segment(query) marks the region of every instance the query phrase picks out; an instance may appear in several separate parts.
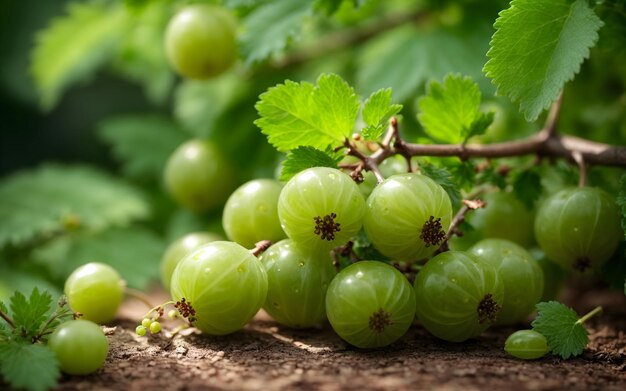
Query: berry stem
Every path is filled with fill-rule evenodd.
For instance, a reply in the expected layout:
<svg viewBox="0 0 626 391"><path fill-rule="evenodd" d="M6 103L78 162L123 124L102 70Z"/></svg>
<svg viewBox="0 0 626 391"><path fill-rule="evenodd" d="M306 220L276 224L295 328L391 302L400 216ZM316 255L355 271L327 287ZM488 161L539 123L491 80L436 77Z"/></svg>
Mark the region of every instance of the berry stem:
<svg viewBox="0 0 626 391"><path fill-rule="evenodd" d="M125 294L140 301L145 304L148 308L153 309L154 305L150 302L150 298L147 295L140 291L132 288L125 287Z"/></svg>
<svg viewBox="0 0 626 391"><path fill-rule="evenodd" d="M15 329L15 325L12 319L6 314L2 311L0 309L0 317L5 320L6 323L13 329Z"/></svg>
<svg viewBox="0 0 626 391"><path fill-rule="evenodd" d="M33 337L33 343L38 341L45 336L53 332L52 326L54 321L59 320L63 321L63 318L68 317L71 315L76 316L69 307L66 307L66 302L63 298L59 305L59 306L54 313L40 329L36 336Z"/></svg>
<svg viewBox="0 0 626 391"><path fill-rule="evenodd" d="M582 188L586 186L587 184L587 166L581 153L577 151L572 152L572 157L577 164L579 169L579 181L578 186Z"/></svg>
<svg viewBox="0 0 626 391"><path fill-rule="evenodd" d="M263 240L256 243L254 248L250 250L249 250L253 256L258 257L272 245L272 242L268 240Z"/></svg>
<svg viewBox="0 0 626 391"><path fill-rule="evenodd" d="M453 234L458 234L457 228L465 219L466 215L469 211L474 210L485 207L485 202L479 199L467 199L462 201L463 202L463 206L456 214L453 218L441 245L435 253L438 254L443 252L448 251L448 243Z"/></svg>
<svg viewBox="0 0 626 391"><path fill-rule="evenodd" d="M579 319L576 323L577 324L582 324L586 322L588 320L596 315L600 314L603 310L604 309L600 306L598 306L588 313Z"/></svg>
<svg viewBox="0 0 626 391"><path fill-rule="evenodd" d="M173 305L177 302L171 300L166 302L159 305L153 307L144 315L142 319L148 318L155 312L159 312L159 315L163 316L162 315L161 313L163 309L164 308L168 305Z"/></svg>

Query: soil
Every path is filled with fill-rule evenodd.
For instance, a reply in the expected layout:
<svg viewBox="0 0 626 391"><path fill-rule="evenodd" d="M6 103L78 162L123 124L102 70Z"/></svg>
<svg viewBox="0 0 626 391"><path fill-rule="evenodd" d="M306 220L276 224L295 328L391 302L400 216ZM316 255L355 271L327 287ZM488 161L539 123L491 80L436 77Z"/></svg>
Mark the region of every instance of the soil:
<svg viewBox="0 0 626 391"><path fill-rule="evenodd" d="M529 327L525 325L488 330L479 338L458 344L444 342L433 337L417 324L399 341L386 348L377 350L360 350L346 344L328 327L310 330L294 330L280 326L262 312L241 331L225 337L214 337L197 334L189 330L172 338L166 333L140 338L133 333L145 310L140 303L132 300L125 303L114 327L104 329L110 340L110 352L104 367L95 374L84 377L63 376L58 390L271 390L286 389L309 390L405 390L410 389L447 390L540 390L557 389L580 390L626 390L626 296L622 293L596 289L590 292L583 290L577 296L571 289L562 300L571 305L581 314L603 304L605 311L601 316L586 323L590 334L590 343L582 355L566 361L551 355L535 361L521 361L508 356L502 349L506 337L516 329ZM165 297L161 291L152 295L156 301Z"/></svg>

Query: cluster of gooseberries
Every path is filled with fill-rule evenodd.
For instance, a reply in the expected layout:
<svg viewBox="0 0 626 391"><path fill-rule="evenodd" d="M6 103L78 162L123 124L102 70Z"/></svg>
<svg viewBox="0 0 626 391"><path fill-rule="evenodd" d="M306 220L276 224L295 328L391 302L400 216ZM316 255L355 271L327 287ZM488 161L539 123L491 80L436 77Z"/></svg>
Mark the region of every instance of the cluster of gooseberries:
<svg viewBox="0 0 626 391"><path fill-rule="evenodd" d="M402 337L416 317L427 330L441 339L459 342L476 336L493 324L513 324L523 321L543 297L545 284L558 285L557 278L544 259L538 261L524 248L537 239L545 254L565 269L582 271L601 266L616 248L620 235L617 206L605 192L591 188L565 189L544 200L539 212L544 218L536 218L533 234L533 214L511 194L503 191L487 194L487 208L476 211L472 221L480 239L468 246L467 239L451 242L452 251L438 253L452 219L451 201L444 189L425 175L393 171L385 181L373 188L366 181L359 185L347 174L337 169L318 167L301 171L283 186L277 181L267 179L248 182L235 191L225 204L222 223L230 242L216 240L212 235L202 242L193 239L200 234L193 234L174 243L168 252L178 253L178 260L165 257L162 264L179 263L172 275L163 274L163 285L171 285L172 300L188 299L196 311L195 326L210 334L226 334L241 328L261 307L278 322L290 327L312 327L328 319L337 334L352 345L366 348L384 346ZM413 263L431 258L419 271L412 287L405 276L387 262L364 259L338 272L333 265L332 251L349 241L362 229L379 252L395 263ZM258 259L246 249L262 239L275 241ZM601 227L592 221L605 221Z"/></svg>
<svg viewBox="0 0 626 391"><path fill-rule="evenodd" d="M164 175L167 190L178 203L194 211L209 210L225 203L222 225L229 241L214 233L199 232L188 235L171 244L161 261L161 279L173 300L150 310L136 328L137 335L158 334L167 304L175 307L167 313L170 318L181 318L208 335L225 335L240 329L262 308L279 323L292 328L314 327L327 321L343 340L362 349L386 346L403 336L416 318L432 335L447 341L460 342L478 336L492 324L514 324L526 319L538 301L555 293L559 275L546 259L552 260L566 270L583 272L600 267L614 252L621 237L618 206L606 192L593 188L574 188L561 190L545 199L535 216L510 193L501 190L485 195L486 207L470 215L474 230L461 238L451 238L452 204L445 190L428 176L410 172L402 161L390 157L379 167L387 179L377 185L374 176L367 172L360 184L341 170L319 166L302 171L285 184L271 179L252 180L230 194L236 184L234 172L219 149L209 141L192 140L179 147L167 162ZM105 264L91 263L78 268L66 281L65 290L69 305L83 317L58 326L48 342L58 356L63 371L72 374L86 374L98 369L106 358L109 343L98 325L113 320L124 295L124 284L115 270ZM209 78L228 70L236 60L235 23L230 13L211 5L194 5L183 8L171 21L166 32L166 51L174 69L189 78ZM377 251L392 262L360 259L339 271L332 254L363 231ZM545 338L534 330L520 330L509 337L504 350L519 358L537 358L549 351ZM392 264L419 266L413 283ZM546 257L537 260L527 251L536 241ZM440 251L447 241L451 251Z"/></svg>

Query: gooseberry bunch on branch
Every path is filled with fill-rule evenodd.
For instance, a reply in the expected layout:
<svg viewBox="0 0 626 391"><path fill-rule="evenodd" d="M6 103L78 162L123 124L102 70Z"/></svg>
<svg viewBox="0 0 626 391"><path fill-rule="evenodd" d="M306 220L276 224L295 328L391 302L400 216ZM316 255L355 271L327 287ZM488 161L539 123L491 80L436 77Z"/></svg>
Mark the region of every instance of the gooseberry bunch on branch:
<svg viewBox="0 0 626 391"><path fill-rule="evenodd" d="M104 324L114 319L124 293L142 296L124 285L143 289L159 272L153 262L162 254L161 279L172 299L149 310L134 330L138 335L161 339L189 326L211 335L226 335L244 327L261 308L286 327L309 328L328 322L341 338L359 348L381 348L401 338L416 320L435 337L456 343L475 337L493 325L520 324L537 308L533 329L511 335L505 350L519 358L537 358L550 351L564 358L580 354L588 339L583 324L601 309L582 316L554 301L566 273L610 275L624 287L624 230L626 226L626 147L580 137L596 137L582 125L622 133L624 72L609 69L611 63L624 64L623 57L606 54L603 41L622 30L623 5L619 1L513 0L499 13L500 2L442 2L293 0L201 2L136 0L74 3L38 37L31 69L45 109L53 108L66 88L108 64L111 72L143 86L156 112L172 100L174 115L134 115L102 120L98 134L122 164L123 181L94 169L54 165L0 182L0 241L2 266L21 262L48 267L42 274L66 283L67 304L85 319ZM59 371L55 363L70 356L62 335L47 346L59 348L58 359L42 348L47 335L20 335L20 312L0 305L0 342L20 342L7 349L0 345L0 369L4 375L23 339L31 339L27 349L47 355L50 372L35 389L54 385ZM66 327L101 342L89 368L61 368L70 374L98 370L106 353L101 335L82 321ZM183 324L168 334L169 323L160 321L166 316ZM4 283L22 270L13 267L0 281ZM13 385L29 379L24 374L7 378ZM607 100L593 95L611 85ZM519 103L519 119L510 103ZM612 140L613 132L595 140Z"/></svg>

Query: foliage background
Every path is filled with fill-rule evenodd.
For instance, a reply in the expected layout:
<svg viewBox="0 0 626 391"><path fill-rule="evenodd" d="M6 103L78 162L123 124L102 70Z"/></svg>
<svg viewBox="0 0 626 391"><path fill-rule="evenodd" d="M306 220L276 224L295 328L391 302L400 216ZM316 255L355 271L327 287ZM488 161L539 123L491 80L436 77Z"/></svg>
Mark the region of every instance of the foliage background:
<svg viewBox="0 0 626 391"><path fill-rule="evenodd" d="M110 263L117 267L132 287L145 288L157 275L160 256L166 244L184 233L202 229L220 230L220 209L197 215L176 206L163 191L161 172L168 154L184 140L194 137L209 138L219 143L231 158L241 183L254 177L274 177L280 158L253 123L258 116L254 107L260 93L287 79L314 82L321 73L337 73L351 84L362 98L380 88L392 87L394 102L402 103L401 131L409 141L431 142L417 120L417 98L425 92L427 82L455 71L473 77L482 91L485 109L496 109L496 121L487 134L472 141L490 142L518 138L538 130L544 117L530 124L508 99L494 96L495 88L482 72L498 12L508 6L508 2L471 0L447 1L370 0L354 1L228 0L226 5L236 10L241 22L240 42L241 60L228 74L206 82L182 80L172 73L162 51L162 33L171 14L187 1L59 1L11 0L0 3L0 114L2 118L0 149L0 298L17 288L27 290L35 284L58 292L66 276L79 264L95 260ZM626 145L626 64L624 3L605 0L594 8L607 25L600 31L600 40L574 81L566 85L560 127L564 132L618 145ZM620 169L592 169L590 181L617 194ZM576 180L570 169L562 168L558 181ZM457 181L457 186L470 190L472 185ZM341 42L360 36L342 48ZM435 164L450 166L444 159Z"/></svg>

